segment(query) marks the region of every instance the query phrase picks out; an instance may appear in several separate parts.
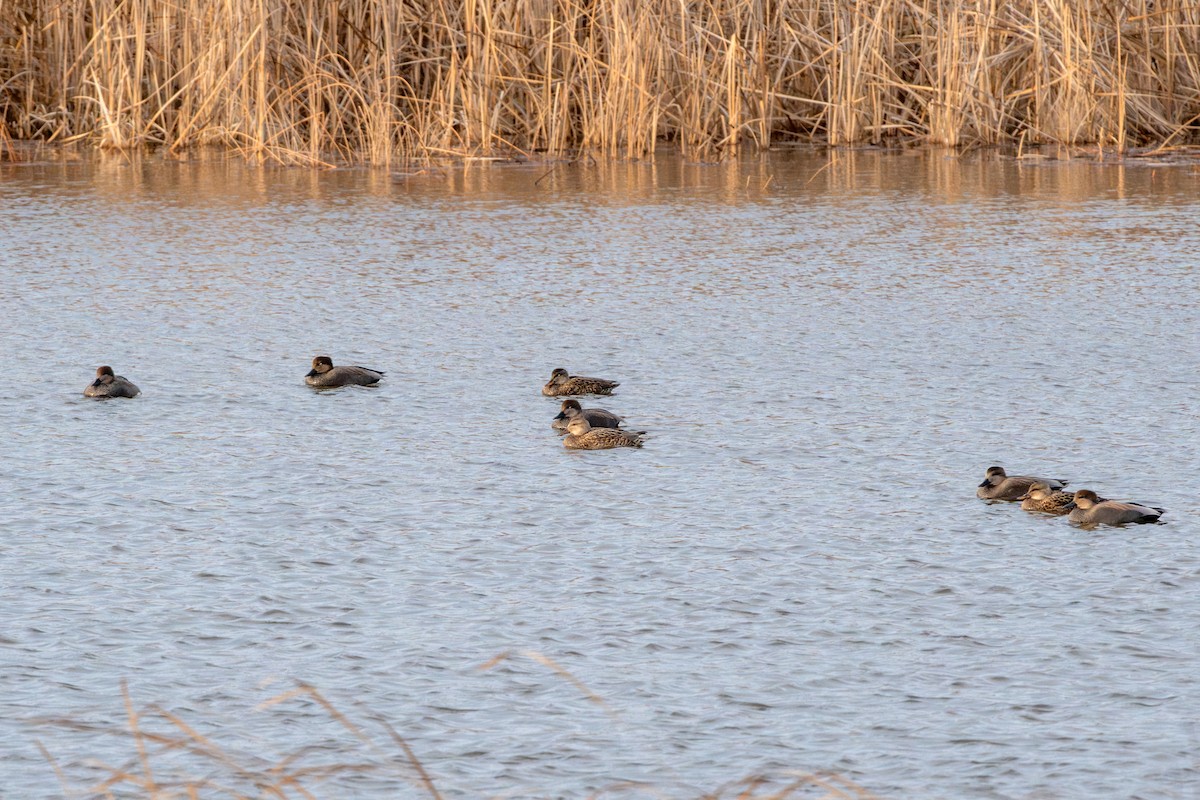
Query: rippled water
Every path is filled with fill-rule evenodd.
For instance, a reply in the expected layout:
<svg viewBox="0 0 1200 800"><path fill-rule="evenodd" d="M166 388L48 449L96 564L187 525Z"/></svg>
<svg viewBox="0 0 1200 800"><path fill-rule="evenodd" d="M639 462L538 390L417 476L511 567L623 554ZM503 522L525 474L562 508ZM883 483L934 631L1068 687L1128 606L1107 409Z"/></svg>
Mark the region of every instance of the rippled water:
<svg viewBox="0 0 1200 800"><path fill-rule="evenodd" d="M833 770L887 798L1200 798L1200 549L1197 535L1200 395L1200 168L1143 161L1124 164L869 152L784 154L730 165L500 165L399 173L306 171L128 159L0 165L0 345L8 373L0 502L0 781L3 797L50 798L64 793L39 741L77 788L137 762L120 690L125 678L135 705L157 704L244 763L270 763L304 747L299 763L370 766L307 784L319 797L429 797L377 719L390 721L447 797L695 796L757 772ZM974 499L975 487L993 462L1170 509L1161 525L1090 531ZM538 394L554 366L622 381L614 397L593 401L650 433L642 451L566 452L548 425L559 404ZM388 372L379 388L313 392L301 381L315 353ZM98 364L110 364L144 390L135 401L88 402L80 395ZM155 778L224 774L211 758L157 753ZM307 681L373 740L364 745L321 706L300 696L261 706Z"/></svg>

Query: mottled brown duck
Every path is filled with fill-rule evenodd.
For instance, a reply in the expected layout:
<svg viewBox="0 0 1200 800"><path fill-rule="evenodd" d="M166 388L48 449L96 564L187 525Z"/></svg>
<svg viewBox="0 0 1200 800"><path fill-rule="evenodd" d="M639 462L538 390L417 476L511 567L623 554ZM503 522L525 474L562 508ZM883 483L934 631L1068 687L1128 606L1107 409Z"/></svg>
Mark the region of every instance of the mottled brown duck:
<svg viewBox="0 0 1200 800"><path fill-rule="evenodd" d="M583 449L590 450L609 449L621 447L643 447L641 435L613 428L594 428L582 416L577 416L568 423L568 435L563 438L563 445L569 449Z"/></svg>
<svg viewBox="0 0 1200 800"><path fill-rule="evenodd" d="M543 395L552 397L578 395L610 395L615 387L621 385L617 382L598 378L578 376L571 376L564 368L557 368L552 371L550 379L544 386L542 390Z"/></svg>
<svg viewBox="0 0 1200 800"><path fill-rule="evenodd" d="M1046 482L1036 481L1029 488L1026 494L1021 497L1021 509L1028 511L1054 515L1067 515L1074 507L1073 502L1074 496L1073 492L1052 489Z"/></svg>

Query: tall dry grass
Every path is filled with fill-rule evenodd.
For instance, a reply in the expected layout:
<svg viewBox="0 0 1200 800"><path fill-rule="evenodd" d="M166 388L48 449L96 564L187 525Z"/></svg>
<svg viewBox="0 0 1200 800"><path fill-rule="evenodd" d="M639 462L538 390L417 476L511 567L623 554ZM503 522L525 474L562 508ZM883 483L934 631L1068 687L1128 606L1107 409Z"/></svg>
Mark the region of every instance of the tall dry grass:
<svg viewBox="0 0 1200 800"><path fill-rule="evenodd" d="M648 157L660 141L675 142L689 158L708 159L789 138L843 144L901 139L940 145L1053 142L1123 148L1135 144L1183 144L1200 139L1200 4L1192 0L456 0L3 0L0 4L0 140L88 140L108 148L226 146L255 159L316 163L347 160L386 164L394 159L589 151L617 157Z"/></svg>

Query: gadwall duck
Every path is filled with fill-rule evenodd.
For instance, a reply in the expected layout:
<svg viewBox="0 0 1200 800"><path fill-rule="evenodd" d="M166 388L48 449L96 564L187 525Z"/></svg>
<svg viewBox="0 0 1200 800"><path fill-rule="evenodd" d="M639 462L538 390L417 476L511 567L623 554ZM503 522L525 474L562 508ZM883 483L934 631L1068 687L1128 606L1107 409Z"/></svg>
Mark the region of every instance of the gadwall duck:
<svg viewBox="0 0 1200 800"><path fill-rule="evenodd" d="M564 368L557 368L552 371L550 380L542 389L543 395L552 397L559 396L592 394L597 395L610 395L615 387L619 386L619 382L596 378L577 376L570 376Z"/></svg>
<svg viewBox="0 0 1200 800"><path fill-rule="evenodd" d="M568 435L564 437L563 442L564 446L569 449L585 449L589 450L606 449L621 447L643 447L641 435L613 428L593 428L583 416L575 416L568 424Z"/></svg>
<svg viewBox="0 0 1200 800"><path fill-rule="evenodd" d="M1074 508L1072 504L1074 497L1074 492L1052 489L1045 481L1036 481L1030 486L1028 491L1021 497L1021 509L1041 513L1055 515L1066 515Z"/></svg>
<svg viewBox="0 0 1200 800"><path fill-rule="evenodd" d="M565 431L571 419L580 416L587 420L592 428L619 428L623 418L606 410L598 408L583 409L578 401L573 399L563 400L560 413L552 419L552 428Z"/></svg>
<svg viewBox="0 0 1200 800"><path fill-rule="evenodd" d="M1069 515L1069 521L1085 525L1094 524L1119 525L1129 523L1152 523L1157 521L1166 510L1129 502L1121 502L1101 499L1092 490L1079 490L1074 493L1074 506Z"/></svg>
<svg viewBox="0 0 1200 800"><path fill-rule="evenodd" d="M85 397L106 398L132 398L140 393L138 387L124 377L115 375L110 366L99 366L96 371L96 379L86 387L83 393Z"/></svg>
<svg viewBox="0 0 1200 800"><path fill-rule="evenodd" d="M379 382L384 373L379 371L359 366L334 366L329 356L315 356L312 362L312 370L304 376L306 384L320 388L330 388L351 385L373 385Z"/></svg>
<svg viewBox="0 0 1200 800"><path fill-rule="evenodd" d="M1022 476L1008 476L1003 468L999 466L993 466L987 469L985 480L978 486L977 497L988 500L996 500L1015 501L1021 499L1033 483L1042 482L1055 490L1062 489L1068 482L1064 480Z"/></svg>

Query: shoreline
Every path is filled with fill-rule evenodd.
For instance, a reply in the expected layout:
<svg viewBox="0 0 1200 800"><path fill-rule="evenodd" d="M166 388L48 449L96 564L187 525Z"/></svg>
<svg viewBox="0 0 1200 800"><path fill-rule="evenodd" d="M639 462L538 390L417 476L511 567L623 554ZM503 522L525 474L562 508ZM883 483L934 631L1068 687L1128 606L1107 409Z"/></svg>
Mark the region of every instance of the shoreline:
<svg viewBox="0 0 1200 800"><path fill-rule="evenodd" d="M840 155L875 154L941 154L955 158L978 156L1021 163L1080 161L1108 165L1194 165L1200 162L1200 144L1133 146L1122 151L1093 144L1072 144L1048 143L1024 147L1013 144L947 146L912 143L832 145L820 142L780 143L768 149L754 149L714 161L689 160L681 148L665 142L644 158L621 158L586 151L562 154L520 152L485 156L474 155L400 159L384 163L340 159L329 153L312 162L249 159L239 150L217 146L205 146L176 151L163 147L146 146L127 150L116 150L81 141L63 143L28 140L0 140L0 165L116 158L125 161L151 161L185 163L239 162L251 166L266 166L325 170L421 170L483 166L539 166L551 169L582 164L651 164L677 161L692 166L713 166L797 154L824 154L834 162Z"/></svg>

